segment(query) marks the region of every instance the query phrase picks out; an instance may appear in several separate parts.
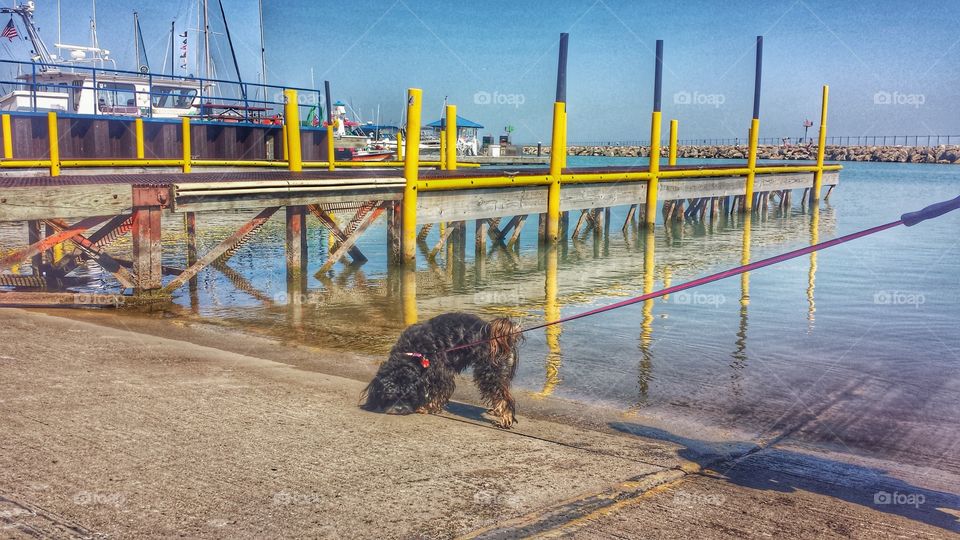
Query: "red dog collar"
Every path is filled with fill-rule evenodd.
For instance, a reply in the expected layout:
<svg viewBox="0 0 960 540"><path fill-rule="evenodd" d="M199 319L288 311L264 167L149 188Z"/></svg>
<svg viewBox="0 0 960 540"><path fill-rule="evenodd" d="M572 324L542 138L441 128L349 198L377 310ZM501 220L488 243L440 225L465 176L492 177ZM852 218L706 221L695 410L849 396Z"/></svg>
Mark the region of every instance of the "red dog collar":
<svg viewBox="0 0 960 540"><path fill-rule="evenodd" d="M420 359L421 364L424 369L429 368L430 364L430 360L423 355L419 353L408 352L403 354L410 357L411 357Z"/></svg>

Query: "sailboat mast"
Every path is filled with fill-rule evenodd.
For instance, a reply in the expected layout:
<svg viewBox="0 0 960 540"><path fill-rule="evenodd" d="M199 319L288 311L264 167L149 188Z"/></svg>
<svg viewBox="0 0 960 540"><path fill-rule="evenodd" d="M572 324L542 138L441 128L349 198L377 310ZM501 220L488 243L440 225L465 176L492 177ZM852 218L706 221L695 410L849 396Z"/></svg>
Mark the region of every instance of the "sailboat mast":
<svg viewBox="0 0 960 540"><path fill-rule="evenodd" d="M134 36L136 56L136 65L138 70L142 65L140 55L140 38L139 29L138 14L135 10L133 13L134 23Z"/></svg>
<svg viewBox="0 0 960 540"><path fill-rule="evenodd" d="M265 44L264 35L263 12L263 4L262 0L258 0L259 12L260 33L261 55L261 81L263 85L267 85L267 80L265 62ZM266 90L264 87L264 94L266 97Z"/></svg>
<svg viewBox="0 0 960 540"><path fill-rule="evenodd" d="M175 21L171 21L170 44L170 59L171 63L170 72L171 77L175 76L174 75L175 55Z"/></svg>
<svg viewBox="0 0 960 540"><path fill-rule="evenodd" d="M204 33L204 57L206 78L211 79L211 64L210 47L209 28L208 5L208 0L203 0L203 11Z"/></svg>

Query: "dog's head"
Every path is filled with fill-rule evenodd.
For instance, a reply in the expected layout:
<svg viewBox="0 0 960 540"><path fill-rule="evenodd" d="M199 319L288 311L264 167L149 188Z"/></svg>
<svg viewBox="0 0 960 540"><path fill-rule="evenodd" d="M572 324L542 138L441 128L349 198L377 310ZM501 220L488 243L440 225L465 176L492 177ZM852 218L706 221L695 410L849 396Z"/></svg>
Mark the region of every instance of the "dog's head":
<svg viewBox="0 0 960 540"><path fill-rule="evenodd" d="M426 389L421 376L422 367L419 363L415 363L403 358L393 358L392 354L387 363L383 364L375 377L362 393L361 398L366 401L360 406L366 410L380 413L404 415L414 413L427 402Z"/></svg>

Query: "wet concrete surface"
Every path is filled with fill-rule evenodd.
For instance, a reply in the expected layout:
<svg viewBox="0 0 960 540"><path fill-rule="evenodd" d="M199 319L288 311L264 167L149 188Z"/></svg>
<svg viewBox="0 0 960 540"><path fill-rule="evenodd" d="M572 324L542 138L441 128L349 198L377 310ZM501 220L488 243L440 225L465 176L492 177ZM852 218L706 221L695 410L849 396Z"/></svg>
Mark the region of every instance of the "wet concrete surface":
<svg viewBox="0 0 960 540"><path fill-rule="evenodd" d="M461 536L512 538L522 536L728 538L771 536L806 537L948 537L960 532L960 476L932 462L922 467L840 452L825 452L794 442L792 436L817 422L818 410L787 419L766 437L751 440L733 432L676 430L627 413L522 393L518 428L509 432L490 427L469 383L460 385L455 401L442 416L394 417L363 412L356 406L359 392L375 368L375 358L286 344L217 327L99 312L56 312L1 310L0 321L0 538L199 537L447 538ZM955 436L956 426L944 425L945 436Z"/></svg>

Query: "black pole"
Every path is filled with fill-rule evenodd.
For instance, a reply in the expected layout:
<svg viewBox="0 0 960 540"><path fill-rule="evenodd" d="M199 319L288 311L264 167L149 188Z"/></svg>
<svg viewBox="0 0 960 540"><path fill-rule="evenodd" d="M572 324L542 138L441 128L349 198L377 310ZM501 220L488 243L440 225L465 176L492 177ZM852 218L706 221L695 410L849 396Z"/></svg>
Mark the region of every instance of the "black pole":
<svg viewBox="0 0 960 540"><path fill-rule="evenodd" d="M219 0L219 6L224 23L225 33L227 38L236 72L238 81L240 88L243 101L247 99L247 93L241 77L239 67L228 24L222 2L222 0Z"/></svg>
<svg viewBox="0 0 960 540"><path fill-rule="evenodd" d="M567 68L568 46L569 33L561 33L560 38L560 43L558 61L556 95L556 101L566 103L566 82Z"/></svg>
<svg viewBox="0 0 960 540"><path fill-rule="evenodd" d="M655 75L654 100L653 111L655 112L661 112L662 83L662 70L663 48L663 40L656 40L656 52Z"/></svg>
<svg viewBox="0 0 960 540"><path fill-rule="evenodd" d="M761 83L762 61L763 36L757 36L756 41L756 56L755 79L755 85L753 109L753 118L759 120Z"/></svg>
<svg viewBox="0 0 960 540"><path fill-rule="evenodd" d="M331 96L330 86L330 82L327 80L324 81L325 95L325 99L327 111L327 124L331 126L333 122L332 119Z"/></svg>
<svg viewBox="0 0 960 540"><path fill-rule="evenodd" d="M175 21L172 21L171 24L171 64L170 73L171 77L174 76L175 54Z"/></svg>

